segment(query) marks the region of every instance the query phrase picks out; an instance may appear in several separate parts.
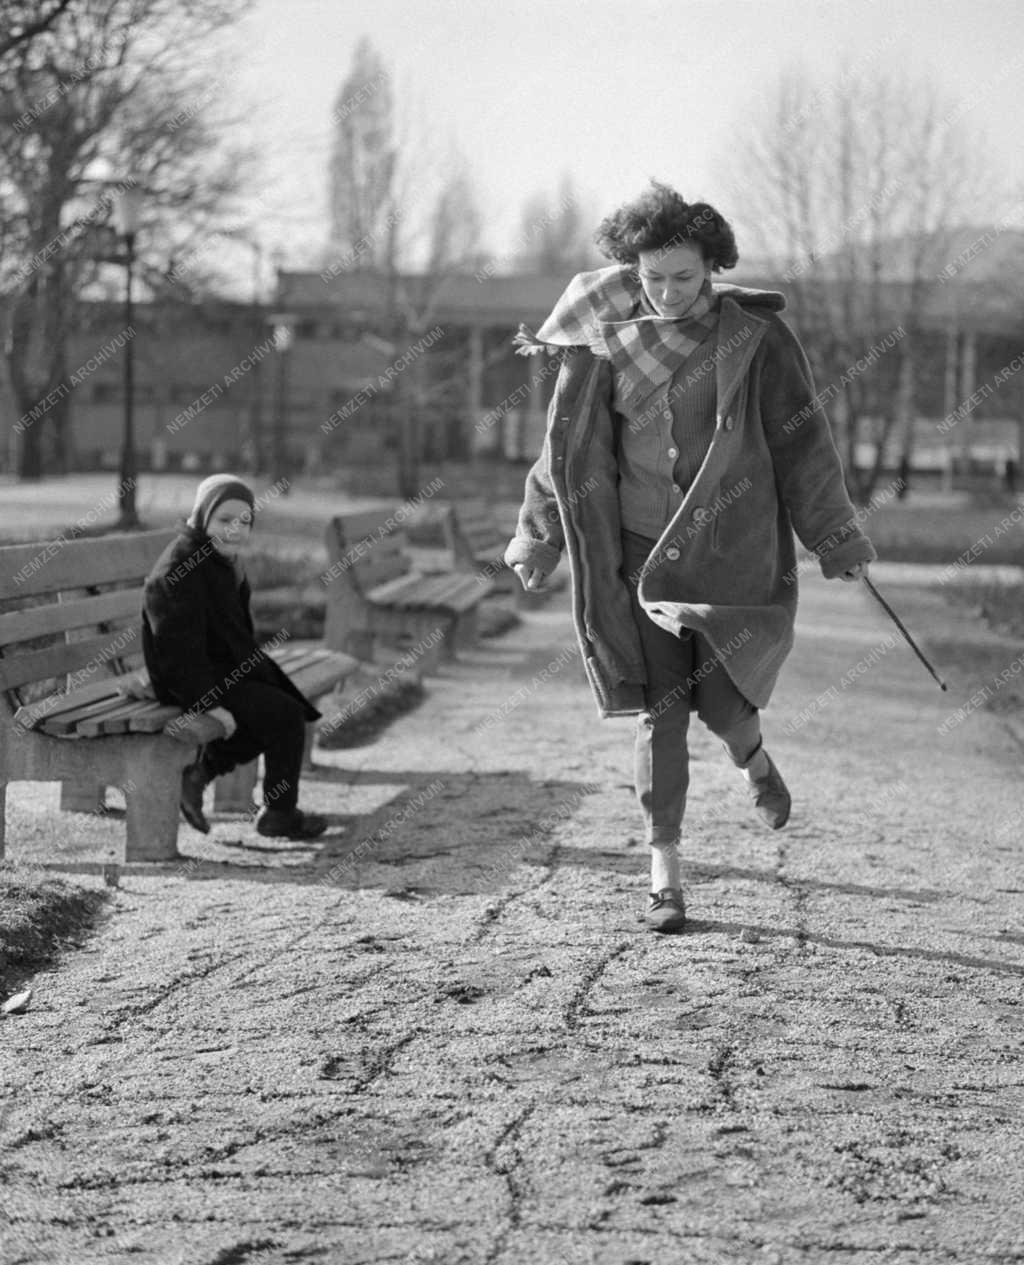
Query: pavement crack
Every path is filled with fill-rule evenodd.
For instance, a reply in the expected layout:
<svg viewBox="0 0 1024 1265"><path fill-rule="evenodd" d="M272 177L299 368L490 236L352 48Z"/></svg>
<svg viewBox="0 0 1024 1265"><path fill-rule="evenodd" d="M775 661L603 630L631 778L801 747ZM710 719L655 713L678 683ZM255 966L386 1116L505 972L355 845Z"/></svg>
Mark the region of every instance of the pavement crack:
<svg viewBox="0 0 1024 1265"><path fill-rule="evenodd" d="M807 917L808 888L802 884L791 879L784 873L788 858L788 849L786 843L780 842L774 870L774 879L786 892L792 901L795 927L791 934L796 941L799 951L805 950L809 936Z"/></svg>
<svg viewBox="0 0 1024 1265"><path fill-rule="evenodd" d="M537 1109L539 1103L531 1102L522 1107L503 1129L493 1145L483 1158L485 1167L504 1180L508 1191L509 1206L507 1218L483 1260L481 1265L492 1265L500 1256L509 1237L520 1226L525 1185L519 1174L523 1159L522 1153L518 1145L518 1138L524 1126ZM507 1147L510 1154L507 1160L499 1159L499 1153Z"/></svg>
<svg viewBox="0 0 1024 1265"><path fill-rule="evenodd" d="M280 1246L276 1240L262 1239L245 1239L219 1250L209 1261L209 1265L240 1265L254 1253Z"/></svg>
<svg viewBox="0 0 1024 1265"><path fill-rule="evenodd" d="M245 954L240 953L217 959L211 959L199 969L182 973L155 990L153 994L145 1000L138 1003L129 1003L112 1013L109 1033L115 1031L124 1022L152 1012L180 990L203 980L243 958Z"/></svg>
<svg viewBox="0 0 1024 1265"><path fill-rule="evenodd" d="M707 1070L712 1079L715 1089L715 1097L729 1111L736 1111L736 1087L734 1081L736 1066L736 1047L730 1040L716 1046L707 1064Z"/></svg>
<svg viewBox="0 0 1024 1265"><path fill-rule="evenodd" d="M535 881L522 888L512 891L488 904L474 933L465 943L474 944L481 942L489 933L492 927L501 917L507 908L519 899L533 894L550 881L555 872L561 849L560 845L556 843L551 845L547 856L537 864L542 867L542 872Z"/></svg>
<svg viewBox="0 0 1024 1265"><path fill-rule="evenodd" d="M367 1055L364 1051L360 1056L363 1064L361 1072L352 1077L348 1092L352 1094L362 1093L375 1081L389 1073L396 1057L403 1049L420 1036L419 1029L405 1034L381 1048L374 1047ZM320 1061L319 1078L329 1080L348 1080L344 1069L351 1063L352 1055L328 1055Z"/></svg>
<svg viewBox="0 0 1024 1265"><path fill-rule="evenodd" d="M579 984L566 1004L564 1021L567 1030L572 1031L578 1027L581 1020L587 1014L586 1003L589 994L608 966L631 947L632 941L623 940L604 953L598 955L597 959L584 971Z"/></svg>

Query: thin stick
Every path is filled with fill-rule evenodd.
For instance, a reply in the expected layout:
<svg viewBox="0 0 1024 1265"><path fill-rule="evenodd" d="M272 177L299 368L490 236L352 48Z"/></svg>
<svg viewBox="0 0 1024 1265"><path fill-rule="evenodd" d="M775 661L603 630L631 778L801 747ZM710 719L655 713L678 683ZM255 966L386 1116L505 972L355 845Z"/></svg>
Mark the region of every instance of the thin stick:
<svg viewBox="0 0 1024 1265"><path fill-rule="evenodd" d="M864 582L871 593L897 626L905 639L918 658L924 665L943 691L947 690L947 686L937 674L930 663L918 647L908 631L894 611L881 595L867 576L861 576Z"/></svg>

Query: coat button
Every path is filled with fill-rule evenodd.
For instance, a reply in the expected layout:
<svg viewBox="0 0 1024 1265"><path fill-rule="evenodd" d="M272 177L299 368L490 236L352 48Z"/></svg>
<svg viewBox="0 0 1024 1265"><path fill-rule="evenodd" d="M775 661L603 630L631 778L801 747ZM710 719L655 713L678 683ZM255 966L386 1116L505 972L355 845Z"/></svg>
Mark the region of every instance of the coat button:
<svg viewBox="0 0 1024 1265"><path fill-rule="evenodd" d="M699 525L704 525L710 522L713 518L713 514L706 507L696 507L692 512L692 521Z"/></svg>
<svg viewBox="0 0 1024 1265"><path fill-rule="evenodd" d="M674 546L670 546L665 549L665 557L671 561L677 561L680 556L680 550Z"/></svg>
<svg viewBox="0 0 1024 1265"><path fill-rule="evenodd" d="M674 447L670 447L667 451L668 458L676 458L678 455L678 449Z"/></svg>
<svg viewBox="0 0 1024 1265"><path fill-rule="evenodd" d="M735 423L734 419L731 415L726 417L723 424L725 430L730 431L733 429Z"/></svg>

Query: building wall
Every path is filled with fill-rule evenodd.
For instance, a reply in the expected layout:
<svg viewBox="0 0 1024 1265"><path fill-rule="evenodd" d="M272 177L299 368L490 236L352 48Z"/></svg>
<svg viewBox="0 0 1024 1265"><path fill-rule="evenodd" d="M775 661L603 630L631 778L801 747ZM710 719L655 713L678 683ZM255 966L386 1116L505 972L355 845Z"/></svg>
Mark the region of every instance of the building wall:
<svg viewBox="0 0 1024 1265"><path fill-rule="evenodd" d="M287 367L284 444L291 466L311 470L391 463L403 416L413 400L424 460L478 455L500 460L529 461L540 451L558 364L547 356L520 357L513 353L514 321L498 316L470 322L441 315L442 336L415 356L416 340L398 347L367 331L365 320L320 307L300 312L293 343L285 357L275 346L269 311L240 305L214 304L194 307L139 305L132 344L135 358L135 432L141 465L154 468L197 468L250 463L251 449L258 442L268 469L281 389L281 369ZM105 358L102 353L124 328L118 305L93 305L72 344L68 371L82 376L71 392L72 428L79 466L117 466L122 436L124 348ZM944 334L930 331L920 337L915 430L922 448L932 447L932 434L948 409ZM996 384L955 428L956 443L963 444L985 419L1024 417L1024 375L1021 371ZM977 335L971 374L958 363L956 403L972 391L970 376L982 387L1022 354L1013 337ZM967 357L960 339L958 362Z"/></svg>

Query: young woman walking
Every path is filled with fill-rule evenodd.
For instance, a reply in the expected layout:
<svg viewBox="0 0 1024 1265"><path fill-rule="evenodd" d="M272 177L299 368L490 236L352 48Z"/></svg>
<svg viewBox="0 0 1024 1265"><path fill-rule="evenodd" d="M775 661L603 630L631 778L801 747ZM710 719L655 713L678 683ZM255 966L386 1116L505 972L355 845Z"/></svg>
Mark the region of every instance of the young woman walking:
<svg viewBox="0 0 1024 1265"><path fill-rule="evenodd" d="M838 455L803 350L778 313L786 304L781 293L711 284L712 273L734 267L738 258L733 231L721 214L707 203L688 204L673 188L658 183L602 221L595 240L615 266L576 275L536 335L520 327L519 352L563 352L543 452L528 476L517 531L504 556L527 589L539 588L565 552L570 564L574 623L587 673L603 717L636 714L635 785L652 859L648 926L659 932L681 931L686 921L678 852L689 778L687 736L691 710L718 736L747 781L755 810L767 827L784 827L790 812L790 793L762 742L760 716L792 645L798 579L792 531L817 555L825 578L857 579L877 555L855 522Z"/></svg>

